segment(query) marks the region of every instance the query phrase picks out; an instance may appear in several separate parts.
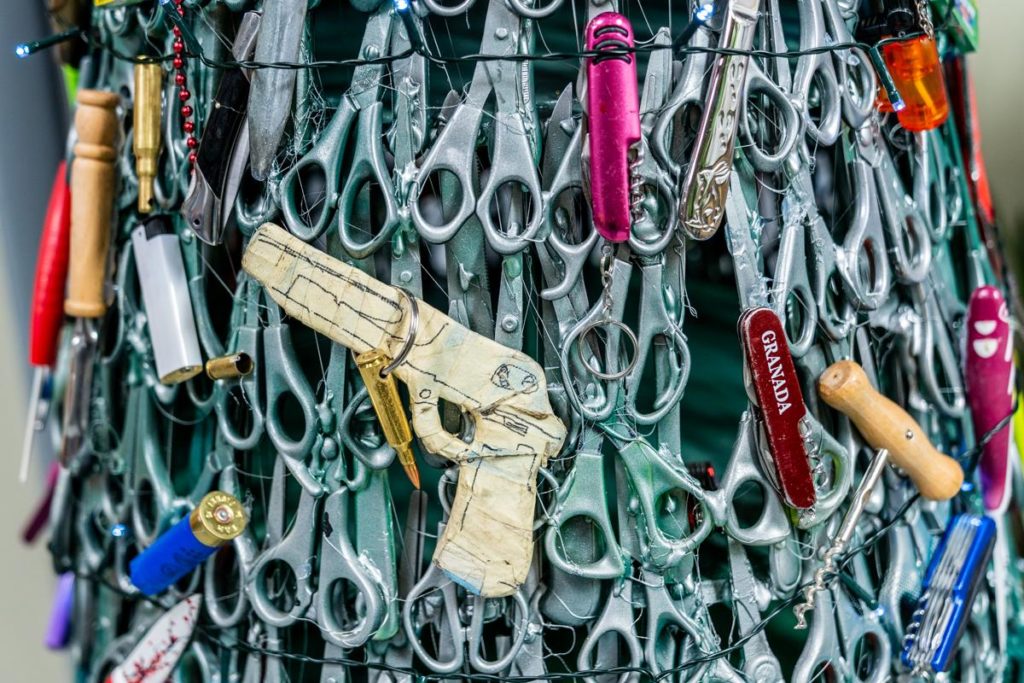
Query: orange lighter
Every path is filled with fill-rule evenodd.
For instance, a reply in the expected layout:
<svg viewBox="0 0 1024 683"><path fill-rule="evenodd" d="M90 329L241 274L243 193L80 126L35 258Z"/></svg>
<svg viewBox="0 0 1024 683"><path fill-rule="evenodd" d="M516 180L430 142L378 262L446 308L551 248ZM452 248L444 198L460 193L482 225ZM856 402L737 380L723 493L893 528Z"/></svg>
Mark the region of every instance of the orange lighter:
<svg viewBox="0 0 1024 683"><path fill-rule="evenodd" d="M916 132L934 129L946 121L949 110L941 64L934 39L923 36L909 40L885 44L882 48L882 56L905 106L896 110L898 119L903 128ZM878 106L883 111L894 111L884 92L880 88Z"/></svg>

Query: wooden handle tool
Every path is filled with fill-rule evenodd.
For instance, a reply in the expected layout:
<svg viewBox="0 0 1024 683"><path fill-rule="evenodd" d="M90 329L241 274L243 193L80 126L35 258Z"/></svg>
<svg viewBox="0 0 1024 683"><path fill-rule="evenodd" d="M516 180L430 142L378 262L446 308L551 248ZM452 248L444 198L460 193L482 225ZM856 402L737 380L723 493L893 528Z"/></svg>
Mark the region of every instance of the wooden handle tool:
<svg viewBox="0 0 1024 683"><path fill-rule="evenodd" d="M863 369L855 361L845 360L836 363L826 369L819 379L818 386L822 398L831 406L849 417L872 448L888 450L891 461L908 475L924 497L933 500L946 500L955 496L960 489L964 478L963 471L955 460L937 451L916 421L899 406L872 387Z"/></svg>
<svg viewBox="0 0 1024 683"><path fill-rule="evenodd" d="M98 318L104 315L106 308L104 289L110 239L116 176L118 121L116 109L120 101L118 94L93 90L81 90L78 94L78 105L75 116L75 127L78 139L74 149L71 177L71 243L69 272L64 310L71 317Z"/></svg>

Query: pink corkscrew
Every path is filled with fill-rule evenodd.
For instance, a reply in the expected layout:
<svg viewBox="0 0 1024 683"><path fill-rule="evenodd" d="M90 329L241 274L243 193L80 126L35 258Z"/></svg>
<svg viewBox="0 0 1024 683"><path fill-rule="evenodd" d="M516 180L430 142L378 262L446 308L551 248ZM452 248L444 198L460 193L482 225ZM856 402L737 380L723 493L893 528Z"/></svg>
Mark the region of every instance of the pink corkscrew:
<svg viewBox="0 0 1024 683"><path fill-rule="evenodd" d="M641 139L636 61L636 54L602 54L587 59L587 94L590 165L590 186L594 225L600 235L610 242L625 242L629 237L635 200L631 175L631 147ZM601 52L634 48L634 38L631 22L621 14L606 11L594 18L586 28L586 51Z"/></svg>
<svg viewBox="0 0 1024 683"><path fill-rule="evenodd" d="M967 315L967 342L965 358L965 373L967 393L976 438L980 438L991 430L1011 412L1013 401L1012 336L1008 308L1003 296L997 288L985 285L978 288L971 294ZM1005 510L1010 498L1009 474L1009 448L1010 428L1007 424L984 448L979 465L985 509L991 513Z"/></svg>

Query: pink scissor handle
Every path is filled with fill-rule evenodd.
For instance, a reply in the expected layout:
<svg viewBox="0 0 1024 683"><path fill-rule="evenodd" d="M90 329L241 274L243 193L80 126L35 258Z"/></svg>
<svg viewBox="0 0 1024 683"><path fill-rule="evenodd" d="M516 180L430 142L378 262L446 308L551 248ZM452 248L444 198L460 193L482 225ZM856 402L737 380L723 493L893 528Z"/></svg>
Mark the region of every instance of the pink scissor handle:
<svg viewBox="0 0 1024 683"><path fill-rule="evenodd" d="M636 53L615 54L614 51L634 48L634 37L631 24L627 18L615 12L605 12L594 18L586 27L586 51L610 52L587 58L587 106L590 165L590 185L594 227L609 242L623 242L629 239L632 219L631 206L630 148L641 139L636 61Z"/></svg>
<svg viewBox="0 0 1024 683"><path fill-rule="evenodd" d="M992 429L1011 412L1013 401L1012 334L1008 308L1003 296L997 288L986 285L977 288L972 294L968 305L965 368L967 395L976 438L980 438ZM985 447L979 464L984 504L988 512L1004 511L1011 495L1009 455L1010 428L1007 424Z"/></svg>

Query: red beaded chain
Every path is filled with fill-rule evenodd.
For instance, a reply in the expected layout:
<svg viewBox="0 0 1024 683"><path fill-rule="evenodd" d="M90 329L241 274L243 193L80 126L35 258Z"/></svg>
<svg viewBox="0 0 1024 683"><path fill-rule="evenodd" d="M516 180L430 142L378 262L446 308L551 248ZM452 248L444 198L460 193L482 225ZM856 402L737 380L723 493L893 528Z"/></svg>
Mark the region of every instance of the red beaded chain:
<svg viewBox="0 0 1024 683"><path fill-rule="evenodd" d="M194 135L195 127L192 117L194 112L192 107L187 103L191 97L191 93L187 88L187 83L185 70L186 66L184 55L184 43L181 30L178 26L173 26L174 37L173 48L175 55L173 59L173 66L176 72L175 77L175 83L179 90L178 96L182 104L180 112L183 119L182 129L188 135L187 145L190 150L189 158L190 165L194 165L197 158L196 150L199 143ZM183 5L184 0L174 0L178 15L184 17L185 12Z"/></svg>

